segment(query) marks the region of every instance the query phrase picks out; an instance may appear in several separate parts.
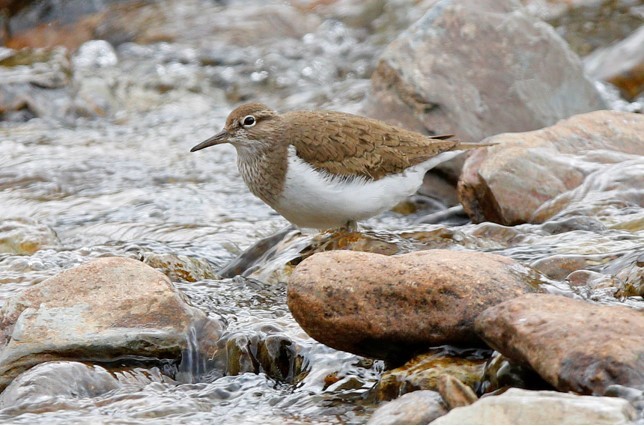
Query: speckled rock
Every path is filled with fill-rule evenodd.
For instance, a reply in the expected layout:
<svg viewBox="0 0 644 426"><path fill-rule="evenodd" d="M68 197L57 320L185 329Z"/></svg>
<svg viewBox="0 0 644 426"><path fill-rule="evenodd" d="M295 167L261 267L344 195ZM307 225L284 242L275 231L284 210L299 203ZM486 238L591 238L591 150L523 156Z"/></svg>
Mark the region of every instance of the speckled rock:
<svg viewBox="0 0 644 426"><path fill-rule="evenodd" d="M385 425L404 424L416 424L420 425L427 424L437 418L446 414L447 410L439 394L433 391L422 390L406 394L392 401L387 402L381 405L372 415L367 424Z"/></svg>
<svg viewBox="0 0 644 426"><path fill-rule="evenodd" d="M628 308L597 305L587 302L554 295L532 294L513 299L488 309L478 317L475 324L477 332L494 348L512 360L531 367L558 390L588 394L603 395L607 387L614 384L644 389L644 313Z"/></svg>
<svg viewBox="0 0 644 426"><path fill-rule="evenodd" d="M534 290L528 282L529 270L508 258L496 255L466 251L428 250L401 255L390 256L348 251L334 251L314 254L298 265L289 280L287 301L294 318L311 337L331 347L369 357L382 358L408 357L420 349L445 344L472 346L483 344L472 328L474 318L486 308Z"/></svg>
<svg viewBox="0 0 644 426"><path fill-rule="evenodd" d="M450 0L437 3L420 19L386 48L372 76L374 94L366 112L378 118L390 119L418 131L431 131L439 134L452 133L465 140L478 140L504 132L533 130L547 126L572 115L605 108L605 104L591 82L585 77L580 60L550 26L526 12L515 0L489 0L474 2L466 0Z"/></svg>
<svg viewBox="0 0 644 426"><path fill-rule="evenodd" d="M634 420L636 416L635 411L628 401L619 398L580 396L550 391L530 391L513 388L500 395L485 397L471 405L454 409L444 416L437 419L429 424L619 424L628 423Z"/></svg>
<svg viewBox="0 0 644 426"><path fill-rule="evenodd" d="M644 149L644 117L640 114L611 111L598 111L590 113L578 115L547 128L532 132L499 134L486 140L499 145L485 150L477 150L466 160L459 184L459 196L466 212L474 222L492 221L506 225L512 225L529 222L541 223L563 212L567 206L562 198L555 204L548 204L583 184L589 176L597 176L611 166L627 168L629 177L610 184L610 180L599 178L589 181L590 187L585 188L584 194L593 188L593 192L610 191L611 202L618 200L635 205L642 199L642 175L640 171ZM591 208L601 209L604 204L600 200L586 200L586 211ZM583 198L582 194L577 194L570 202ZM580 215L571 209L570 214Z"/></svg>
<svg viewBox="0 0 644 426"><path fill-rule="evenodd" d="M195 355L210 353L221 331L221 325L210 319L201 311L188 305L166 276L144 264L127 258L108 257L97 259L68 270L29 288L6 301L0 312L0 388L4 388L18 374L40 363L54 360L105 361L135 359L179 359L184 351L195 350ZM191 335L195 336L196 342L191 341Z"/></svg>

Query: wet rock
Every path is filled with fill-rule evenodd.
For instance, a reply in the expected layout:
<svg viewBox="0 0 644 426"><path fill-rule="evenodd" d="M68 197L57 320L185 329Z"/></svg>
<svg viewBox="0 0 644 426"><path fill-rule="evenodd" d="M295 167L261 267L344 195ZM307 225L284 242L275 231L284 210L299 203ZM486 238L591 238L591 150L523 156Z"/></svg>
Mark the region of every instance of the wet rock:
<svg viewBox="0 0 644 426"><path fill-rule="evenodd" d="M593 232L594 233L600 233L606 230L606 226L594 217L576 216L572 216L570 217L566 217L560 220L550 220L542 225L541 228L545 231L552 234L559 234L577 230Z"/></svg>
<svg viewBox="0 0 644 426"><path fill-rule="evenodd" d="M401 254L431 248L450 248L459 247L476 248L476 241L464 233L444 227L428 230L401 232L390 232L379 230L365 230L350 232L344 230L313 234L305 234L291 226L256 242L218 272L220 277L231 277L239 275L256 279L263 282L285 282L298 264L316 253L337 250L357 251L387 255Z"/></svg>
<svg viewBox="0 0 644 426"><path fill-rule="evenodd" d="M287 336L279 334L255 334L249 335L238 333L224 338L226 351L225 370L227 375L236 375L251 372L256 374L263 373L275 380L282 382L293 383L298 375L302 373L302 364L297 345Z"/></svg>
<svg viewBox="0 0 644 426"><path fill-rule="evenodd" d="M255 355L257 344L259 340L259 336L247 336L243 334L237 334L229 337L226 341L226 375L235 375L248 372L259 373L259 363Z"/></svg>
<svg viewBox="0 0 644 426"><path fill-rule="evenodd" d="M114 376L102 367L94 365L90 366L79 362L57 361L59 362L47 362L38 365L19 375L0 395L0 409L22 405L40 404L47 401L52 402L59 398L66 399L78 399L95 397L119 387L119 383Z"/></svg>
<svg viewBox="0 0 644 426"><path fill-rule="evenodd" d="M266 263L266 260L272 256L285 241L290 241L294 235L299 235L300 231L296 230L294 226L289 226L267 237L261 239L255 243L221 269L218 273L222 278L230 278L239 275L247 276L255 270L261 265Z"/></svg>
<svg viewBox="0 0 644 426"><path fill-rule="evenodd" d="M635 410L625 399L604 397L580 396L550 391L531 391L513 388L501 395L483 398L469 406L454 409L444 416L436 420L430 424L621 424L630 422L635 419Z"/></svg>
<svg viewBox="0 0 644 426"><path fill-rule="evenodd" d="M579 186L561 194L541 205L533 214L531 221L540 223L552 218L556 219L568 216L593 216L614 226L616 222L621 222L619 216L627 216L631 213L639 217L640 210L644 205L644 157L640 157L613 164L609 164L589 174ZM617 205L622 212L615 212ZM644 144L640 152L644 153Z"/></svg>
<svg viewBox="0 0 644 426"><path fill-rule="evenodd" d="M441 211L429 214L420 218L416 223L421 224L436 224L440 223L453 226L463 225L470 222L469 217L466 215L462 206L458 205Z"/></svg>
<svg viewBox="0 0 644 426"><path fill-rule="evenodd" d="M185 349L193 345L196 352L207 354L211 349L191 342L191 338L199 342L199 336L190 336L191 330L209 329L222 330L218 323L208 328L204 324L211 321L203 312L188 305L181 294L174 288L166 276L140 262L125 258L100 258L63 272L41 283L32 286L6 301L0 312L0 387L4 388L18 374L40 363L59 359L106 362L116 360L126 362L128 358L139 360L178 359ZM215 339L211 335L205 342L210 343Z"/></svg>
<svg viewBox="0 0 644 426"><path fill-rule="evenodd" d="M165 253L144 252L142 255L144 263L162 272L173 281L179 281L194 282L207 279L214 279L218 277L211 264L205 260L177 254Z"/></svg>
<svg viewBox="0 0 644 426"><path fill-rule="evenodd" d="M336 0L331 2L310 2L315 4L302 5L303 2L293 2L296 7L300 7L302 10L310 12L312 10L326 18L336 19L352 27L367 27L376 19L383 14L386 5L386 1L380 0L369 2L356 2L349 0Z"/></svg>
<svg viewBox="0 0 644 426"><path fill-rule="evenodd" d="M553 388L539 376L534 370L527 366L516 363L496 351L493 356L488 361L485 366L481 387L482 393L489 393L497 391L504 388L510 388L514 387L523 389L538 390L550 390Z"/></svg>
<svg viewBox="0 0 644 426"><path fill-rule="evenodd" d="M600 178L589 181L590 186L574 196L580 197L591 191L615 191L611 195L632 204L637 202L641 188L640 165L644 142L644 117L638 114L609 111L597 111L588 114L578 115L549 127L533 132L497 135L486 140L499 144L495 147L474 152L465 163L459 186L459 196L466 212L475 223L487 220L507 225L529 222L544 222L563 210L566 204L563 199L555 201L557 197L566 195L573 203L577 198L565 194L583 184L587 177L595 173L601 174L604 168L626 166L628 178L621 178L615 184ZM586 215L572 209L566 212L572 216ZM594 200L591 206L604 206L601 200ZM616 171L607 171L612 176ZM554 219L560 220L561 215Z"/></svg>
<svg viewBox="0 0 644 426"><path fill-rule="evenodd" d="M585 69L590 76L596 79L606 81L618 87L624 97L628 100L633 100L644 91L644 48L644 25L627 38L609 47L595 51L584 59Z"/></svg>
<svg viewBox="0 0 644 426"><path fill-rule="evenodd" d="M556 295L532 294L513 299L488 309L476 319L475 327L480 336L495 349L514 361L531 367L558 390L601 395L609 385L616 384L641 388L644 384L644 314L628 308L597 305Z"/></svg>
<svg viewBox="0 0 644 426"><path fill-rule="evenodd" d="M45 247L57 245L58 241L57 235L52 229L45 225L29 219L10 219L0 222L0 252L17 254L21 255L32 254Z"/></svg>
<svg viewBox="0 0 644 426"><path fill-rule="evenodd" d="M269 335L260 342L257 355L260 364L268 376L277 380L284 382L291 382L299 373L296 368L298 364L297 359L296 346L292 340L286 336L278 335Z"/></svg>
<svg viewBox="0 0 644 426"><path fill-rule="evenodd" d="M367 424L374 424L378 425L391 424L413 424L424 425L448 413L439 394L433 391L421 390L406 394L392 401L387 402L381 405L372 415Z"/></svg>
<svg viewBox="0 0 644 426"><path fill-rule="evenodd" d="M476 315L488 307L535 290L524 280L529 271L508 258L484 253L440 250L428 250L395 256L389 256L347 251L334 251L315 254L298 265L289 280L287 301L294 318L311 337L331 347L369 357L383 358L408 357L420 349L444 344L463 345L481 345L480 341L473 331L472 323Z"/></svg>
<svg viewBox="0 0 644 426"><path fill-rule="evenodd" d="M54 117L60 119L67 116L72 104L72 94L69 86L71 75L71 65L67 56L67 51L61 47L50 50L40 49L4 50L0 56L0 120L24 120L36 117Z"/></svg>
<svg viewBox="0 0 644 426"><path fill-rule="evenodd" d="M574 51L581 56L585 56L596 49L604 47L627 37L642 24L642 18L641 5L637 2L626 0L598 0L594 1L576 0L520 0L526 7L528 12L544 20L554 27L558 34L562 36Z"/></svg>
<svg viewBox="0 0 644 426"><path fill-rule="evenodd" d="M623 386L619 385L612 385L606 388L605 396L622 398L630 402L633 407L640 413L640 420L644 415L644 391L637 389Z"/></svg>
<svg viewBox="0 0 644 426"><path fill-rule="evenodd" d="M464 0L442 1L433 7L416 23L389 45L381 57L372 77L374 95L365 113L381 118L393 120L416 131L429 131L436 134L453 133L465 140L478 140L504 132L533 130L547 126L572 115L604 108L604 103L594 86L584 75L580 61L551 27L519 8L518 3L512 0L478 2L474 4Z"/></svg>
<svg viewBox="0 0 644 426"><path fill-rule="evenodd" d="M469 356L459 353L451 353L442 350L439 350L417 356L400 367L384 372L375 390L378 400L389 400L394 399L404 394L418 390L429 390L438 391L447 389L444 377L448 376L471 388L475 388L482 378L485 361L481 356Z"/></svg>
<svg viewBox="0 0 644 426"><path fill-rule="evenodd" d="M470 405L478 400L478 398L472 387L465 385L462 381L451 375L444 375L439 377L438 384L438 390L441 396L450 410L457 407Z"/></svg>
<svg viewBox="0 0 644 426"><path fill-rule="evenodd" d="M573 271L584 268L588 264L588 259L581 255L555 255L553 256L545 257L533 262L530 266L552 279L561 280L568 276Z"/></svg>

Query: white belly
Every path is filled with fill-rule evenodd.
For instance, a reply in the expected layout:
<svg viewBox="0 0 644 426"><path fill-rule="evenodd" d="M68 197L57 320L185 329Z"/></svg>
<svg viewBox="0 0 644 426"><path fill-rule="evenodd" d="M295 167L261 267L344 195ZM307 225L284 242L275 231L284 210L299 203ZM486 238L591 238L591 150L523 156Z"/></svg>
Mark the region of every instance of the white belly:
<svg viewBox="0 0 644 426"><path fill-rule="evenodd" d="M360 178L348 180L336 177L324 172L319 172L294 155L289 155L288 167L283 192L274 207L276 211L297 226L307 228L326 229L345 225L349 221L359 221L376 215L391 208L407 197L415 193L422 183L425 172L436 163L431 160L409 169L404 173L390 176L374 181Z"/></svg>

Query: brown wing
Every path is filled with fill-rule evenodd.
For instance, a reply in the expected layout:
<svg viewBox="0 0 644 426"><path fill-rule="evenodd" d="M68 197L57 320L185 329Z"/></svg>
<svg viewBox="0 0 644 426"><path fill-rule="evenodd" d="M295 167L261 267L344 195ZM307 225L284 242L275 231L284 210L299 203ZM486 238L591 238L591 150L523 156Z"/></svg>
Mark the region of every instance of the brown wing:
<svg viewBox="0 0 644 426"><path fill-rule="evenodd" d="M288 134L292 136L290 143L295 146L297 155L317 168L339 175L368 177L377 180L388 174L401 172L407 168L423 162L445 151L451 150L458 146L458 141L441 139L448 136L440 136L434 139L375 120L344 113L328 111L308 112L299 111L285 114L289 124Z"/></svg>

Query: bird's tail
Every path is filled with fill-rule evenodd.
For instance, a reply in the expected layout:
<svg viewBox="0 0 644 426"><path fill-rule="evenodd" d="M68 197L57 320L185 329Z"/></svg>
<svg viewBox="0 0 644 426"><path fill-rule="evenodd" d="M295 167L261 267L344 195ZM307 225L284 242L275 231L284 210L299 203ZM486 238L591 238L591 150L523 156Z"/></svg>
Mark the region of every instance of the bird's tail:
<svg viewBox="0 0 644 426"><path fill-rule="evenodd" d="M451 150L467 150L497 145L497 143L479 142L462 142L457 140L451 139L455 136L452 134L445 134L441 135L434 135L430 136L431 139L444 140L450 140L458 144Z"/></svg>
<svg viewBox="0 0 644 426"><path fill-rule="evenodd" d="M497 145L497 143L481 142L458 142L456 146L452 149L457 150L468 150L473 149L493 146Z"/></svg>

